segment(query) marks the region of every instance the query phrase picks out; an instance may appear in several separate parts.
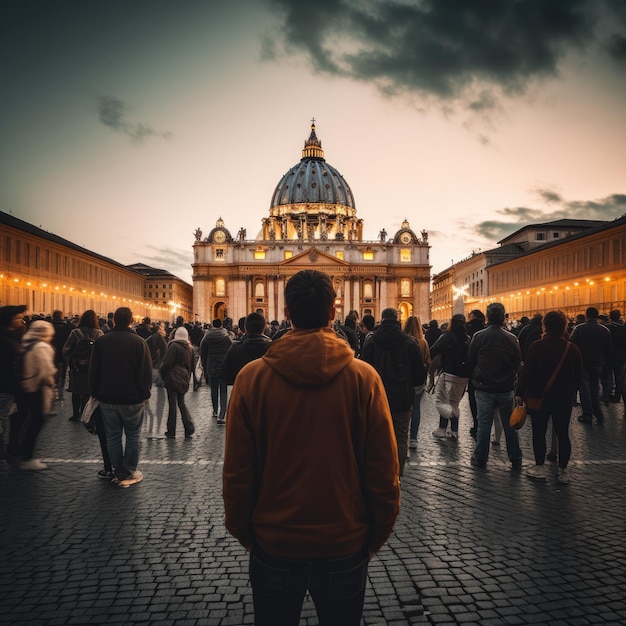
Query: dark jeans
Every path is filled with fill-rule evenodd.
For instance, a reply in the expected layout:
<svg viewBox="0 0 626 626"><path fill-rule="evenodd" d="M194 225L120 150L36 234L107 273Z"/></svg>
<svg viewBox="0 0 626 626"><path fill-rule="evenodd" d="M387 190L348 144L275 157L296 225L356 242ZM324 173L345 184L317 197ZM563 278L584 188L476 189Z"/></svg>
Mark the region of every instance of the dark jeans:
<svg viewBox="0 0 626 626"><path fill-rule="evenodd" d="M173 437L176 433L176 425L177 405L180 410L182 421L185 433L185 436L191 436L195 431L195 427L185 403L185 394L168 389L167 391L169 410L168 409L167 434Z"/></svg>
<svg viewBox="0 0 626 626"><path fill-rule="evenodd" d="M99 405L94 412L94 418L96 425L96 433L98 437L104 465L104 471L111 472L113 471L107 446L107 438L101 411Z"/></svg>
<svg viewBox="0 0 626 626"><path fill-rule="evenodd" d="M227 406L227 383L225 378L217 375L210 375L209 380L211 391L211 396L213 411L214 414L218 412L218 406L219 408L219 419L223 419L225 415Z"/></svg>
<svg viewBox="0 0 626 626"><path fill-rule="evenodd" d="M569 437L569 426L571 415L571 406L566 405L564 406L543 406L539 413L531 415L533 447L536 465L544 465L546 454L546 436L548 423L551 415L553 424L553 430L556 435L558 443L558 466L563 469L567 467L571 454L571 443Z"/></svg>
<svg viewBox="0 0 626 626"><path fill-rule="evenodd" d="M362 615L368 566L368 558L365 552L343 558L328 560L286 560L273 557L257 547L250 556L250 578L253 594L256 626L298 626L303 602L308 589L316 608L320 626L359 626Z"/></svg>
<svg viewBox="0 0 626 626"><path fill-rule="evenodd" d="M10 416L10 434L8 451L11 455L24 461L29 460L33 457L37 437L44 423L43 404L42 392L23 393L16 399L18 410Z"/></svg>
<svg viewBox="0 0 626 626"><path fill-rule="evenodd" d="M590 366L583 369L580 386L580 397L582 408L582 417L587 418L594 416L600 421L604 420L600 402L599 388L602 371L602 366Z"/></svg>

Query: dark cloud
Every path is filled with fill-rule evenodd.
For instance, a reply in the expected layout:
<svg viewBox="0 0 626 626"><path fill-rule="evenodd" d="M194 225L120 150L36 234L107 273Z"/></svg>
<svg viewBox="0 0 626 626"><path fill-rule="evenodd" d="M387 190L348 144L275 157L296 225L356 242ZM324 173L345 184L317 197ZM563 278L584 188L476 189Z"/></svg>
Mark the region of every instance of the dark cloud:
<svg viewBox="0 0 626 626"><path fill-rule="evenodd" d="M492 89L508 94L520 93L534 80L558 75L559 62L568 51L575 47L581 48L597 39L599 21L621 32L613 34L611 52L616 59L622 57L625 31L623 20L610 22L611 13L623 13L623 2L607 0L485 0L477 3L464 0L320 0L310 3L299 0L272 0L283 16L281 35L289 54L296 50L303 51L317 71L373 83L386 94L413 92L443 100L458 99L473 111L496 107L497 101ZM478 86L484 86L478 99L467 95Z"/></svg>
<svg viewBox="0 0 626 626"><path fill-rule="evenodd" d="M482 221L474 226L474 232L480 236L493 241L499 241L529 223L537 223L548 222L561 219L612 220L623 215L626 210L626 194L613 194L597 201L565 201L558 193L547 190L540 190L541 195L547 203L558 206L554 210L548 211L535 208L523 207L506 207L496 212L503 219L495 219Z"/></svg>
<svg viewBox="0 0 626 626"><path fill-rule="evenodd" d="M97 101L97 105L99 120L103 125L116 132L122 133L130 138L133 143L140 143L145 139L151 137L159 137L167 140L171 138L170 132L157 131L151 127L141 123L131 123L126 120L127 108L126 104L122 101L114 97L108 96L100 96Z"/></svg>

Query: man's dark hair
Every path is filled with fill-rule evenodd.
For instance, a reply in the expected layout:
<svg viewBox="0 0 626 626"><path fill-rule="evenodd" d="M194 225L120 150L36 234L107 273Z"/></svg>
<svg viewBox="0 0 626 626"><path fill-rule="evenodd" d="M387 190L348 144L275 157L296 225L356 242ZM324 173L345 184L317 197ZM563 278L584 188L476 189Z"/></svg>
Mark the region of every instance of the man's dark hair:
<svg viewBox="0 0 626 626"><path fill-rule="evenodd" d="M266 326L266 322L264 316L256 312L252 312L246 317L244 322L245 328L246 333L251 334L256 334L258 335L263 334Z"/></svg>
<svg viewBox="0 0 626 626"><path fill-rule="evenodd" d="M373 330L375 326L375 320L374 316L370 314L365 314L362 319L362 323L366 328L369 331Z"/></svg>
<svg viewBox="0 0 626 626"><path fill-rule="evenodd" d="M530 321L531 324L540 325L543 319L543 315L540 313L535 313Z"/></svg>
<svg viewBox="0 0 626 626"><path fill-rule="evenodd" d="M485 321L485 316L483 312L480 310L477 309L470 311L469 316L471 318L477 319L483 322Z"/></svg>
<svg viewBox="0 0 626 626"><path fill-rule="evenodd" d="M356 330L356 325L355 318L350 315L348 315L345 319L344 326L348 327L354 330Z"/></svg>
<svg viewBox="0 0 626 626"><path fill-rule="evenodd" d="M543 324L547 334L553 336L563 336L567 325L567 319L564 313L559 310L557 311L549 311L543 318Z"/></svg>
<svg viewBox="0 0 626 626"><path fill-rule="evenodd" d="M593 319L597 319L599 315L599 312L597 308L593 307L589 307L586 311L586 318Z"/></svg>
<svg viewBox="0 0 626 626"><path fill-rule="evenodd" d="M119 307L115 312L113 316L114 323L116 327L120 327L122 328L129 327L133 319L133 315L131 309L127 307Z"/></svg>
<svg viewBox="0 0 626 626"><path fill-rule="evenodd" d="M609 316L612 322L619 322L620 318L621 318L621 314L620 310L616 309L614 309L610 311Z"/></svg>
<svg viewBox="0 0 626 626"><path fill-rule="evenodd" d="M487 306L486 313L487 320L489 324L494 324L503 325L505 320L505 311L504 307L501 303L492 303Z"/></svg>
<svg viewBox="0 0 626 626"><path fill-rule="evenodd" d="M397 320L398 318L397 310L393 308L386 308L382 311L381 318L383 320Z"/></svg>
<svg viewBox="0 0 626 626"><path fill-rule="evenodd" d="M330 277L323 273L316 270L302 270L293 276L288 282L285 289L285 298L290 317L295 327L302 329L322 328L327 326L330 319L336 295Z"/></svg>
<svg viewBox="0 0 626 626"><path fill-rule="evenodd" d="M215 328L219 328L222 327L222 322L219 318L215 318L212 322L212 326Z"/></svg>

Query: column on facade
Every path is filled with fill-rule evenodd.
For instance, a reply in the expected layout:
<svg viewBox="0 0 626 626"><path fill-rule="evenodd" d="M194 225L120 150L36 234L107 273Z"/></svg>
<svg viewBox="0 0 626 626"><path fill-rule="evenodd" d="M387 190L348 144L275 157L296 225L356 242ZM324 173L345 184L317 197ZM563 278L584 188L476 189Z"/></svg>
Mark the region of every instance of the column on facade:
<svg viewBox="0 0 626 626"><path fill-rule="evenodd" d="M360 304L361 296L361 284L363 280L363 277L359 277L354 281L353 296L352 304L348 310L356 310L359 315L359 319L361 316Z"/></svg>

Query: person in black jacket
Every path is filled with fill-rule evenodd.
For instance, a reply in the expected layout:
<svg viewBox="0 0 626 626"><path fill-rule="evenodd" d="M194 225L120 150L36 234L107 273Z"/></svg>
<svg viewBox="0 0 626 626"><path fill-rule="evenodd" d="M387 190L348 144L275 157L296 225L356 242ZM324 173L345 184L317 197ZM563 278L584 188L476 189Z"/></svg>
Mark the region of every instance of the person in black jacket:
<svg viewBox="0 0 626 626"><path fill-rule="evenodd" d="M112 330L97 339L94 345L89 372L89 394L99 400L104 424L107 435L107 447L114 473L113 482L124 488L139 482L144 478L142 472L137 470L140 447L140 433L144 417L146 403L150 396L152 383L152 360L146 341L139 337L131 327L133 319L132 312L128 307L119 307L114 314L114 326ZM125 433L126 442L125 449L122 444L122 433Z"/></svg>
<svg viewBox="0 0 626 626"><path fill-rule="evenodd" d="M264 334L266 323L264 316L258 313L254 312L248 315L242 325L245 332L242 339L232 344L224 359L222 367L222 375L225 380L227 385L233 385L236 377L240 370L248 363L263 356L272 342L271 339Z"/></svg>
<svg viewBox="0 0 626 626"><path fill-rule="evenodd" d="M599 425L604 419L600 403L600 381L605 360L609 357L612 344L611 333L605 326L598 323L598 311L594 306L586 309L586 321L578 325L573 329L570 339L580 350L583 360L583 370L580 388L580 399L582 407L582 412L577 421L590 424L594 415Z"/></svg>
<svg viewBox="0 0 626 626"><path fill-rule="evenodd" d="M485 316L483 312L477 309L470 311L466 328L468 334L471 339L476 332L485 328ZM471 378L468 382L468 397L473 423L472 427L470 429L470 435L475 439L477 432L477 409L475 395L475 390Z"/></svg>
<svg viewBox="0 0 626 626"><path fill-rule="evenodd" d="M541 410L531 415L535 464L526 471L530 478L546 480L547 476L545 464L546 454L546 435L548 422L551 416L558 443L558 463L557 480L561 483L569 483L569 477L566 469L570 458L571 446L569 435L569 425L574 399L580 382L582 370L582 358L577 346L569 344L565 336L567 320L562 311L549 311L543 319L546 334L542 339L533 343L529 349L519 380L516 393L516 403L520 404L527 396L542 397L543 391L557 368L562 356L565 354L565 359L553 383L544 397Z"/></svg>
<svg viewBox="0 0 626 626"><path fill-rule="evenodd" d="M514 469L520 469L522 464L522 454L517 431L511 427L509 423L514 401L514 391L521 362L520 344L515 336L504 328L505 316L504 306L500 303L490 303L487 308L487 328L475 333L471 340L468 353L468 363L472 372L471 378L476 391L478 431L476 445L471 460L472 466L485 467L489 455L490 435L496 410L499 414L505 435L508 455Z"/></svg>
<svg viewBox="0 0 626 626"><path fill-rule="evenodd" d="M518 334L518 339L520 346L522 362L525 362L527 354L531 344L542 338L542 323L543 315L540 313L535 313L529 323L522 328Z"/></svg>
<svg viewBox="0 0 626 626"><path fill-rule="evenodd" d="M401 477L407 456L408 432L412 407L416 394L415 388L425 384L426 370L419 345L414 339L403 332L395 309L387 308L382 311L381 323L364 344L360 358L374 366L382 378L391 411L398 450Z"/></svg>
<svg viewBox="0 0 626 626"><path fill-rule="evenodd" d="M437 381L435 406L440 415L439 426L432 434L435 438L442 439L447 438L447 428L450 423L450 436L454 439L458 439L459 417L459 403L464 394L470 373L467 363L467 355L470 338L466 330L466 322L464 314L455 314L451 319L449 329L440 336L430 348L431 359L441 354L442 360L442 372Z"/></svg>

